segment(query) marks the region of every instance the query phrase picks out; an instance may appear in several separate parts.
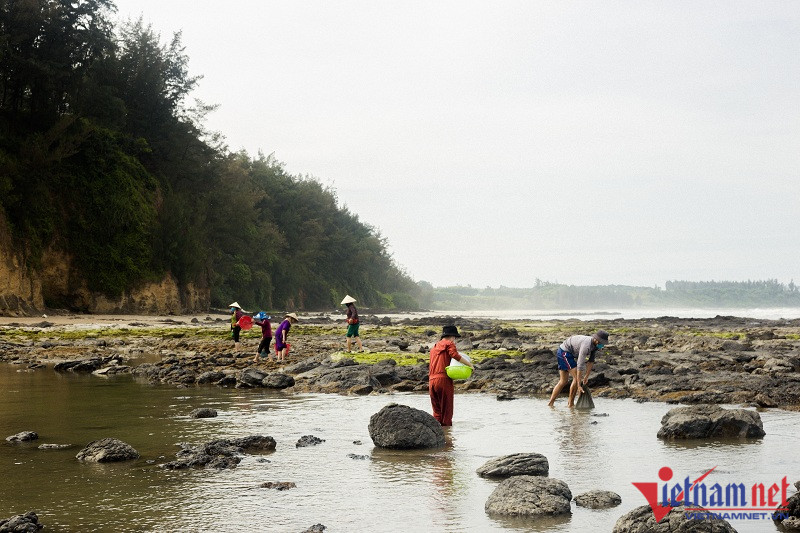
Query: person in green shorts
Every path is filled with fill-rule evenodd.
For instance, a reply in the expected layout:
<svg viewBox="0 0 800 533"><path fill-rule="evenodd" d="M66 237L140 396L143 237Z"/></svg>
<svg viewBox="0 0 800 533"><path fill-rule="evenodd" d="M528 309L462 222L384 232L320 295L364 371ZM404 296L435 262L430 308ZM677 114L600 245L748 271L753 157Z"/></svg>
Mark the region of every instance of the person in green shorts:
<svg viewBox="0 0 800 533"><path fill-rule="evenodd" d="M347 351L350 352L353 337L362 353L364 350L362 343L359 336L359 319L357 310L354 304L356 300L347 294L341 303L347 306L347 322L348 326L346 334L347 344Z"/></svg>

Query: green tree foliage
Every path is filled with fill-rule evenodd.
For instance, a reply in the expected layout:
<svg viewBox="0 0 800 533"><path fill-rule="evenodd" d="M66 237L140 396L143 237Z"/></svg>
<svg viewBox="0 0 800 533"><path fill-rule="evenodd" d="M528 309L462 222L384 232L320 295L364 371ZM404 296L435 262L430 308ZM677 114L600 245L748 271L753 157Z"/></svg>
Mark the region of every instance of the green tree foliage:
<svg viewBox="0 0 800 533"><path fill-rule="evenodd" d="M420 289L393 261L379 232L338 203L336 193L313 178L289 175L273 157L229 152L218 136L203 129L203 117L214 108L198 102L191 108L185 100L201 78L189 75L188 60L178 32L164 45L159 35L139 19L114 28L108 19L114 7L110 0L0 0L0 208L13 230L16 246L26 257L31 268L39 268L45 250L52 248L70 253L90 289L115 297L142 281L159 279L169 272L181 283L210 287L213 305L223 306L236 299L248 307L269 309L334 307L344 293L351 293L365 306L415 308ZM68 299L49 302L69 306Z"/></svg>

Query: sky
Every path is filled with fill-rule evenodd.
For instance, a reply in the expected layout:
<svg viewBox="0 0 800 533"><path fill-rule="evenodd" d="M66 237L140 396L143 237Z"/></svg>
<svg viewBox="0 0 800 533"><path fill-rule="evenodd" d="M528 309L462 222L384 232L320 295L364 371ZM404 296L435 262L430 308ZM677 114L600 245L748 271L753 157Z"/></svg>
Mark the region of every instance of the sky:
<svg viewBox="0 0 800 533"><path fill-rule="evenodd" d="M231 149L274 155L291 174L311 176L336 190L340 204L380 231L396 261L413 279L448 285L531 287L538 280L578 285L664 285L665 280L724 280L773 279L800 282L800 9L795 1L503 1L410 1L116 0L119 20L142 17L167 41L180 30L191 74L204 76L192 97L220 107L207 118L206 127L224 134Z"/></svg>

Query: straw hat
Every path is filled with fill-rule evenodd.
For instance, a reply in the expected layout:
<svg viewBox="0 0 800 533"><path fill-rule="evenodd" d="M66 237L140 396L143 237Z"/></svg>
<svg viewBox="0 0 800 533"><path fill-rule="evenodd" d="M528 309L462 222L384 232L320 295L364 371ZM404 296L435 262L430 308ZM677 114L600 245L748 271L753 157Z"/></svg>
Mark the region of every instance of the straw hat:
<svg viewBox="0 0 800 533"><path fill-rule="evenodd" d="M233 302L233 303L228 306L228 307L237 308L241 310L242 309L238 302Z"/></svg>
<svg viewBox="0 0 800 533"><path fill-rule="evenodd" d="M291 318L297 321L298 320L299 320L298 316L294 313L287 313L285 316L285 318Z"/></svg>
<svg viewBox="0 0 800 533"><path fill-rule="evenodd" d="M342 305L345 305L349 303L353 303L357 301L352 297L350 295L346 295L342 301L341 302Z"/></svg>

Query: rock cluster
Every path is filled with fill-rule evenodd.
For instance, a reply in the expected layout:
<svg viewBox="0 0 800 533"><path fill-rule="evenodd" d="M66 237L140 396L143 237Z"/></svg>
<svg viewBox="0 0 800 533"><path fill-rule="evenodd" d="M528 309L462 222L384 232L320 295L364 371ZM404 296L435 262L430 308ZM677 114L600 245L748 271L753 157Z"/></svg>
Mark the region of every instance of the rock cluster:
<svg viewBox="0 0 800 533"><path fill-rule="evenodd" d="M274 438L267 436L260 436L256 435L235 439L219 439L196 446L182 444L180 451L176 453L177 460L166 463L161 467L172 470L200 467L222 469L235 468L241 461L240 455L247 451L271 452L275 450L276 444Z"/></svg>
<svg viewBox="0 0 800 533"><path fill-rule="evenodd" d="M0 533L34 533L44 528L44 526L40 524L36 513L31 511L21 515L17 515L4 519L0 519Z"/></svg>

